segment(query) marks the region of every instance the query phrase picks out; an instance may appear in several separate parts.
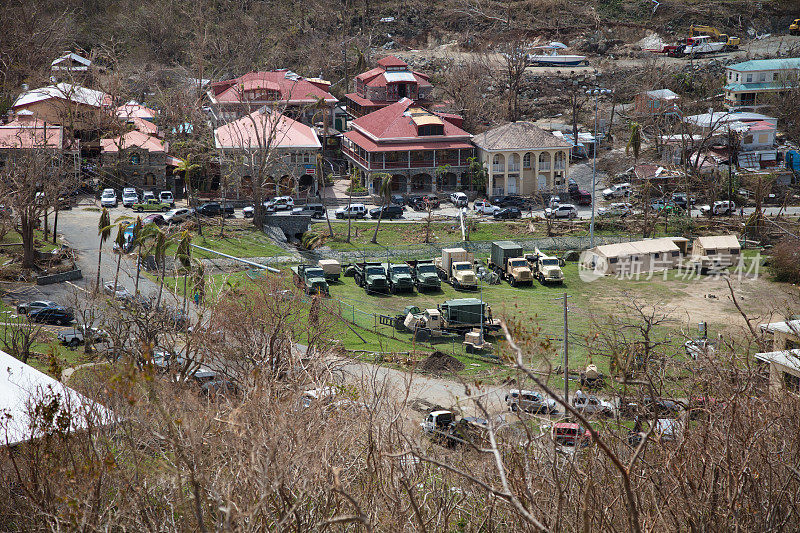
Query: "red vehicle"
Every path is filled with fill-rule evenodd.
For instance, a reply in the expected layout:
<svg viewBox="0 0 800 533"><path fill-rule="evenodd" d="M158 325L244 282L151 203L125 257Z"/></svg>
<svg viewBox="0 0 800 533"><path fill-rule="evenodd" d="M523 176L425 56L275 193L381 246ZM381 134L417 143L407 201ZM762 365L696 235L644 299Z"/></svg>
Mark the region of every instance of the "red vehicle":
<svg viewBox="0 0 800 533"><path fill-rule="evenodd" d="M430 204L434 208L439 208L440 206L440 200L438 196L434 194L429 194L425 196L424 195L423 199L426 204Z"/></svg>
<svg viewBox="0 0 800 533"><path fill-rule="evenodd" d="M565 422L554 423L552 430L552 436L556 444L564 446L588 446L591 441L591 435L589 431L577 423Z"/></svg>

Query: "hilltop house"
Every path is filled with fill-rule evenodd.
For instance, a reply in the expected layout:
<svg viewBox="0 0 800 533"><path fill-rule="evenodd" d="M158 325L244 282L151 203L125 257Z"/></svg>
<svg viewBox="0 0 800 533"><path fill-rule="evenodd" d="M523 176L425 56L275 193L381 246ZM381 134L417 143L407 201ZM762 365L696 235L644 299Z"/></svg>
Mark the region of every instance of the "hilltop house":
<svg viewBox="0 0 800 533"><path fill-rule="evenodd" d="M637 94L634 100L634 110L639 115L680 115L679 105L680 101L680 96L669 89L661 89L659 90L644 91Z"/></svg>
<svg viewBox="0 0 800 533"><path fill-rule="evenodd" d="M797 87L800 82L800 58L751 60L728 66L726 70L726 78L727 84L723 87L726 105L732 110L749 108L753 109L767 104L767 97L793 87Z"/></svg>
<svg viewBox="0 0 800 533"><path fill-rule="evenodd" d="M267 180L268 193L306 196L316 194L317 183L314 177L316 173L317 157L321 152L322 146L314 129L267 107L218 128L214 130L215 145L219 153L221 176L227 183L230 198L249 198L252 193L255 179Z"/></svg>
<svg viewBox="0 0 800 533"><path fill-rule="evenodd" d="M411 70L407 63L394 56L388 56L378 61L377 67L358 75L355 80L355 92L345 95L347 111L355 119L387 106L404 98L411 99L416 107L428 107L433 88L427 75Z"/></svg>
<svg viewBox="0 0 800 533"><path fill-rule="evenodd" d="M379 179L375 174L386 173L392 175L392 190L404 192L433 192L468 188L468 159L474 155L474 149L470 141L472 136L450 121L447 115L434 113L416 106L411 98L403 98L397 102L356 119L351 124L352 129L344 134L343 152L348 161L364 175L366 186L373 192L377 190Z"/></svg>
<svg viewBox="0 0 800 533"><path fill-rule="evenodd" d="M63 127L57 124L50 124L44 121L36 119L31 111L21 111L14 120L0 127L0 170L24 150L44 150L52 158L53 164L61 172L78 173L80 168L80 158L77 148L78 143L65 138Z"/></svg>
<svg viewBox="0 0 800 533"><path fill-rule="evenodd" d="M486 186L486 194L491 195L519 194L528 196L547 191L561 191L566 189L569 164L569 154L572 144L564 139L547 132L530 122L521 121L502 125L475 136L472 141L477 147L480 160L487 168L489 177Z"/></svg>
<svg viewBox="0 0 800 533"><path fill-rule="evenodd" d="M730 158L729 139L730 132L738 136L738 166L745 168L758 169L773 167L778 164L778 153L775 144L777 132L777 119L759 113L744 112L711 111L707 113L685 117L684 121L693 128L697 136L697 141L692 140L694 145L704 142L702 157L704 161L727 164Z"/></svg>
<svg viewBox="0 0 800 533"><path fill-rule="evenodd" d="M755 356L758 361L769 365L769 378L770 388L774 393L783 390L789 390L796 393L800 392L800 319L793 319L785 321L761 324L760 328L767 338L771 337L772 344L770 352L758 353Z"/></svg>
<svg viewBox="0 0 800 533"><path fill-rule="evenodd" d="M207 96L215 125L224 124L246 116L266 106L272 107L278 112L308 125L322 122L324 114L330 126L332 120L334 107L338 100L329 92L330 82L317 78L305 78L287 69L261 72L252 72L237 78L210 83L208 87Z"/></svg>

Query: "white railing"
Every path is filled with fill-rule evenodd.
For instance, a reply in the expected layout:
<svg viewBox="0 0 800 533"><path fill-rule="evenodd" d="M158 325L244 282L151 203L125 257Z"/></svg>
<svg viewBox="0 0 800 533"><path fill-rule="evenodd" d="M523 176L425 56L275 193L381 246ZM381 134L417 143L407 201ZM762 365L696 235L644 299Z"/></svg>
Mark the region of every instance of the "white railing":
<svg viewBox="0 0 800 533"><path fill-rule="evenodd" d="M505 172L505 166L501 164L493 164L492 167L492 172L497 173L501 173Z"/></svg>

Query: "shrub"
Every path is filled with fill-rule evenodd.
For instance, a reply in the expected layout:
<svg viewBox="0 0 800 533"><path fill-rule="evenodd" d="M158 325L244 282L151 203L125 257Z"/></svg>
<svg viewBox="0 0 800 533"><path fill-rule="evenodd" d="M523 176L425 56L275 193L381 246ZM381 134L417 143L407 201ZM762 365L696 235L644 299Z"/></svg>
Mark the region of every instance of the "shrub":
<svg viewBox="0 0 800 533"><path fill-rule="evenodd" d="M800 239L794 238L786 238L775 245L772 251L771 262L771 268L776 281L795 283L800 283Z"/></svg>

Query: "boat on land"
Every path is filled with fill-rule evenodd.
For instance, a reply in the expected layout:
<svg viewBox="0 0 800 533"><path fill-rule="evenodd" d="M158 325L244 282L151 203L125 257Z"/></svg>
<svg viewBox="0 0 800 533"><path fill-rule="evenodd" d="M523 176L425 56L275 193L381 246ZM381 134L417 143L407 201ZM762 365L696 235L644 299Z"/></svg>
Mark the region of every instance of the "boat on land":
<svg viewBox="0 0 800 533"><path fill-rule="evenodd" d="M589 64L586 60L586 56L571 54L560 54L559 51L568 48L562 43L556 42L552 42L547 45L538 46L533 48L539 52L527 55L529 62L537 66L578 66L584 64Z"/></svg>

